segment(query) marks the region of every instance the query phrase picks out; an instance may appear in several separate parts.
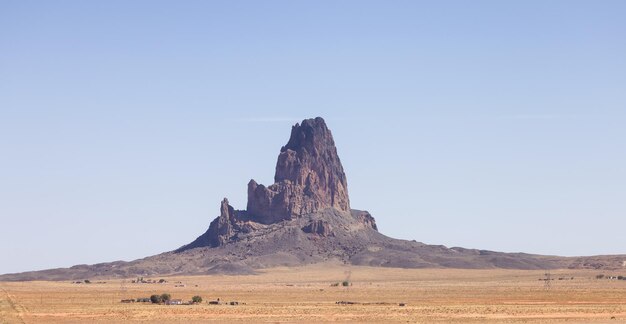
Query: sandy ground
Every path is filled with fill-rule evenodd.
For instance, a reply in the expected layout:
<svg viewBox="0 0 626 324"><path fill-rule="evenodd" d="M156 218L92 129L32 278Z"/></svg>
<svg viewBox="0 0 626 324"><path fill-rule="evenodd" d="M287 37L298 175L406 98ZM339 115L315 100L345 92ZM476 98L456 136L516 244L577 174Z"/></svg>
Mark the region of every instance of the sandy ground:
<svg viewBox="0 0 626 324"><path fill-rule="evenodd" d="M168 282L164 284L135 284L127 280L92 280L92 284L76 284L69 282L0 282L0 323L39 323L62 322L66 323L135 321L189 322L219 321L224 322L365 322L456 323L549 323L572 322L611 323L626 322L626 280L595 279L596 274L619 275L611 272L570 270L551 271L550 288L544 288L544 271L496 270L417 269L392 269L348 266L326 264L295 268L278 268L266 270L257 275L235 276L164 277ZM190 300L193 295L201 295L204 299L203 304L171 306L139 303L125 304L120 299L144 297L169 292L174 299ZM205 302L218 299L222 302L238 301L241 305L210 305ZM348 279L353 284L348 287L330 286ZM343 305L337 301L349 301L357 304Z"/></svg>

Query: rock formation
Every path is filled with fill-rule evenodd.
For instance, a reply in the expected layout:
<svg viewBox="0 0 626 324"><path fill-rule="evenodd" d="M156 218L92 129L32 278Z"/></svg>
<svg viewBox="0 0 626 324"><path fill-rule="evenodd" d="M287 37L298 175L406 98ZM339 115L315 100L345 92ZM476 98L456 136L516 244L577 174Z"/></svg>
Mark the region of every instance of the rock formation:
<svg viewBox="0 0 626 324"><path fill-rule="evenodd" d="M214 247L220 246L227 243L234 234L234 230L237 225L237 221L234 208L230 206L227 198L224 198L221 203L220 210L220 216L213 220L205 233L189 244L177 250L181 251L194 248L207 246Z"/></svg>
<svg viewBox="0 0 626 324"><path fill-rule="evenodd" d="M267 187L252 180L248 183L248 196L247 211L234 210L226 198L222 201L219 217L212 221L208 230L193 242L177 250L181 251L204 246L217 247L239 239L239 234L248 233L265 225L269 225L316 213L328 209L332 209L344 214L349 218L353 218L350 208L347 186L347 180L331 132L322 118L304 120L292 127L291 135L286 145L281 148L275 171L275 183ZM333 227L326 221L316 220L301 228L303 232L323 236L331 236ZM367 227L377 230L374 218L369 213L359 211L355 219Z"/></svg>
<svg viewBox="0 0 626 324"><path fill-rule="evenodd" d="M327 222L322 220L315 220L308 224L302 228L302 231L306 233L315 234L326 237L327 236L334 236L331 225Z"/></svg>
<svg viewBox="0 0 626 324"><path fill-rule="evenodd" d="M356 214L356 218L367 227L370 227L377 231L378 231L378 229L374 218L369 212L365 211L359 211L353 210L353 214L354 212Z"/></svg>
<svg viewBox="0 0 626 324"><path fill-rule="evenodd" d="M229 205L228 199L224 198L221 204L220 211L220 216L211 222L208 231L208 239L209 246L215 247L227 243L230 238L233 234L233 230L236 223L235 214L234 208Z"/></svg>
<svg viewBox="0 0 626 324"><path fill-rule="evenodd" d="M322 118L307 119L292 128L290 139L280 152L276 166L275 183L266 187L251 180L248 186L248 199L247 210L235 210L224 197L220 205L220 215L210 223L208 230L192 242L176 250L129 262L120 261L90 265L77 265L69 268L0 275L0 280L68 280L115 277L122 278L155 275L185 275L227 273L232 274L253 274L256 269L283 266L298 266L321 262L338 262L355 265L412 268L453 268L572 269L599 269L622 270L626 255L583 257L572 258L514 253L505 253L456 247L449 248L439 245L429 245L415 241L394 239L379 233L375 220L369 212L350 208L346 179L332 136Z"/></svg>
<svg viewBox="0 0 626 324"><path fill-rule="evenodd" d="M248 185L248 198L247 211L257 221L264 224L269 224L325 209L330 207L345 212L350 211L346 177L338 155L333 138L323 119L319 118L305 120L300 124L293 126L288 143L282 147L276 164L275 183L267 187L258 184L252 179Z"/></svg>

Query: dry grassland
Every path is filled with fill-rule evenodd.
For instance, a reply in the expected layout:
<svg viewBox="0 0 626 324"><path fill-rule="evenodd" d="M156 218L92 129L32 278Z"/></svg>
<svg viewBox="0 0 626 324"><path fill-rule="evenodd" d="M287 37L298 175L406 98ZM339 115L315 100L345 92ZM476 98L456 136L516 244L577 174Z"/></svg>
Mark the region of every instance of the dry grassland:
<svg viewBox="0 0 626 324"><path fill-rule="evenodd" d="M278 268L266 270L257 275L243 276L212 276L166 277L166 284L133 284L128 280L108 280L104 283L76 284L69 282L0 282L0 323L39 323L62 322L69 323L134 321L180 323L215 321L228 322L242 321L251 322L354 322L469 323L502 322L506 323L569 322L617 323L626 321L626 280L594 279L600 271L585 271L563 270L550 272L553 278L550 289L544 290L543 271L496 270L414 269L394 269L346 266L327 264L296 268ZM144 297L168 292L176 299L190 300L193 295L201 295L205 300L202 304L173 306L138 303L122 304L121 299ZM218 298L223 302L234 301L245 303L237 306L223 305L208 305L206 301ZM349 275L352 285L331 287L331 283L340 283ZM337 305L336 301L349 301L358 303L351 305ZM186 287L175 287L177 281L181 281ZM575 279L558 281L559 277Z"/></svg>

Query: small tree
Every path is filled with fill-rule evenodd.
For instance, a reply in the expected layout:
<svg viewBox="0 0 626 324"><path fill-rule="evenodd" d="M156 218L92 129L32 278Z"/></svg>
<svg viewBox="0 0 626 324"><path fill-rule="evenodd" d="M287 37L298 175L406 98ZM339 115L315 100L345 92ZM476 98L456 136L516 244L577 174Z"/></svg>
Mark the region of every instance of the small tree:
<svg viewBox="0 0 626 324"><path fill-rule="evenodd" d="M600 274L596 276L596 279L600 279L604 278L604 274Z"/></svg>
<svg viewBox="0 0 626 324"><path fill-rule="evenodd" d="M349 281L343 281L342 284L342 286L347 287L350 285Z"/></svg>
<svg viewBox="0 0 626 324"><path fill-rule="evenodd" d="M155 295L151 295L150 300L152 303L157 304L161 303L163 301L161 295L153 294Z"/></svg>
<svg viewBox="0 0 626 324"><path fill-rule="evenodd" d="M203 300L201 296L196 296L198 295L192 297L192 302L195 303L201 303L202 301Z"/></svg>
<svg viewBox="0 0 626 324"><path fill-rule="evenodd" d="M167 293L164 293L160 296L162 301L165 302L169 301L171 299L171 295Z"/></svg>
<svg viewBox="0 0 626 324"><path fill-rule="evenodd" d="M164 283L167 281L165 279L161 279L160 278L159 283Z"/></svg>
<svg viewBox="0 0 626 324"><path fill-rule="evenodd" d="M84 283L88 284L91 283L90 280L86 279L85 278Z"/></svg>

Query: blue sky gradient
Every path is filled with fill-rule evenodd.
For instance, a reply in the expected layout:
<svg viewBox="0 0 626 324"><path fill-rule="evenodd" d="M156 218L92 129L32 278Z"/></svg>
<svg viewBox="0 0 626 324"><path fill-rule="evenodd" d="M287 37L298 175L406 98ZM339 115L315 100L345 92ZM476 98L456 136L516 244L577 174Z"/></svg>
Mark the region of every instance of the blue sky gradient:
<svg viewBox="0 0 626 324"><path fill-rule="evenodd" d="M245 209L248 179L270 185L279 148L287 142L291 125L304 118L323 116L332 130L347 174L352 207L371 211L384 234L428 243L515 252L574 255L626 253L626 75L626 1L121 1L1 1L0 10L0 273L4 273L142 257L177 248L201 234L219 211L219 201L226 196L235 208Z"/></svg>

